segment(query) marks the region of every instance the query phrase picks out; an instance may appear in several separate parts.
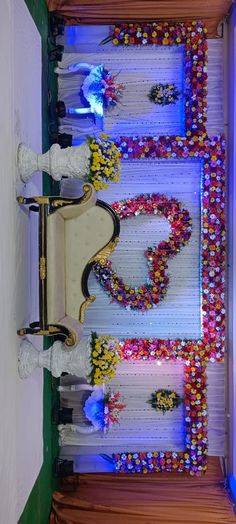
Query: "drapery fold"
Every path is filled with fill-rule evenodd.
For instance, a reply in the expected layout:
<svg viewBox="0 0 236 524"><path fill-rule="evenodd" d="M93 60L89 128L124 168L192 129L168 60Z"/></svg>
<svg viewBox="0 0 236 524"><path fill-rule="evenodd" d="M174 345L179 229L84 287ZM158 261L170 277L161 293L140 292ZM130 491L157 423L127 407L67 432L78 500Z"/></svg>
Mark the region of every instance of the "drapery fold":
<svg viewBox="0 0 236 524"><path fill-rule="evenodd" d="M55 492L53 496L53 508L49 524L170 524L235 524L235 517L221 482L223 478L218 458L210 458L207 473L201 478L168 474L144 476L136 475L92 474L80 475L78 488L72 493Z"/></svg>
<svg viewBox="0 0 236 524"><path fill-rule="evenodd" d="M208 35L212 37L216 36L218 23L225 17L232 3L231 0L200 0L180 0L120 0L115 2L110 0L47 0L48 7L50 11L56 11L60 14L66 17L66 23L70 25L91 24L112 24L116 22L127 22L165 20L181 21L195 19L200 19L204 21L208 29Z"/></svg>

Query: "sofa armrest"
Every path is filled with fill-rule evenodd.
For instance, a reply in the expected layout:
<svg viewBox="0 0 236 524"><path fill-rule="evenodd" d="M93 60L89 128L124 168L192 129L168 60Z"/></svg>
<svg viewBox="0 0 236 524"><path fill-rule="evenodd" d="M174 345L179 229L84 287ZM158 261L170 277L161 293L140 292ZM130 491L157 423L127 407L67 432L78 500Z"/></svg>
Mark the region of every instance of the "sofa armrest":
<svg viewBox="0 0 236 524"><path fill-rule="evenodd" d="M57 209L57 213L59 213L62 217L65 220L77 218L90 208L96 204L97 197L94 188L91 184L87 183L83 185L84 194L80 202L71 204L64 205L64 206Z"/></svg>
<svg viewBox="0 0 236 524"><path fill-rule="evenodd" d="M75 320L71 317L67 315L58 322L57 324L64 326L68 329L71 335L71 337L67 338L65 341L65 349L72 350L73 350L74 346L78 344L79 340L82 338L83 334L83 326L80 322Z"/></svg>

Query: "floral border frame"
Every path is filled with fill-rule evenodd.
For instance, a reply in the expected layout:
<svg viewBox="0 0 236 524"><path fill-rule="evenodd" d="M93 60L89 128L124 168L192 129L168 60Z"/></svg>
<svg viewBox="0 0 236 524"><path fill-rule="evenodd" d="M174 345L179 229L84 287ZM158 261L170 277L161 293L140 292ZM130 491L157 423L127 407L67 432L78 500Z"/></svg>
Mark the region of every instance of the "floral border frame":
<svg viewBox="0 0 236 524"><path fill-rule="evenodd" d="M128 339L120 341L120 348L123 354L123 360L175 360L180 359L187 360L192 359L196 361L222 361L224 357L225 339L225 260L226 256L225 219L225 144L224 137L219 136L205 140L201 137L184 138L168 137L120 137L116 142L123 160L148 158L153 159L157 158L168 159L176 158L181 159L199 159L202 165L201 196L201 303L202 339L179 339L175 340L167 339Z"/></svg>
<svg viewBox="0 0 236 524"><path fill-rule="evenodd" d="M195 21L173 23L160 21L151 23L136 23L116 24L112 29L110 36L114 45L181 45L185 44L185 131L184 135L188 137L194 135L206 137L207 106L207 102L206 98L207 94L207 30L201 21Z"/></svg>
<svg viewBox="0 0 236 524"><path fill-rule="evenodd" d="M145 474L149 473L168 472L188 472L192 475L200 476L207 468L207 410L206 387L206 366L205 362L185 361L185 428L186 432L185 441L186 446L184 452L163 452L159 451L149 452L133 452L113 454L114 468L117 473L141 473Z"/></svg>

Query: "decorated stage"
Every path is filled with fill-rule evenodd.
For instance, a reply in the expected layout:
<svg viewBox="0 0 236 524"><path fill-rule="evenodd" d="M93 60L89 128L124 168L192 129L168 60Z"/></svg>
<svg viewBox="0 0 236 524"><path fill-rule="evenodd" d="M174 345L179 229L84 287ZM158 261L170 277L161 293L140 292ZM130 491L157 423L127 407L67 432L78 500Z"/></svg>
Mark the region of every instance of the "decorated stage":
<svg viewBox="0 0 236 524"><path fill-rule="evenodd" d="M59 126L59 136L51 135L50 140L55 142L47 153L41 155L40 87L35 91L31 108L30 85L40 85L40 62L29 68L31 54L22 35L27 33L35 44L34 54L40 61L40 41L27 11L22 7L21 24L17 24L13 66L15 79L22 75L22 81L14 84L14 125L11 129L12 151L18 142L27 142L18 151L18 171L12 163L13 179L25 207L18 208L13 230L12 256L16 262L16 282L11 282L17 306L15 317L20 336L27 335L21 346L19 373L25 382L17 380L17 438L14 442L19 515L39 471L42 460L42 368L46 368L56 377L69 374L60 380L61 407L57 416L62 459L71 458L67 466L79 472L112 471L119 473L187 472L192 476L200 476L207 470L207 456L225 457L225 375L225 156L222 67L223 61L223 40L209 43L209 69L206 30L200 21L181 23L123 24L111 27L103 41L88 41L77 41L78 49L65 53L55 70L58 76L59 100L56 108ZM35 173L39 167L60 183L61 197L27 198L42 192L40 175ZM36 337L29 338L35 331L56 337L48 351L40 351ZM39 210L40 235L39 250L35 241L37 222L32 216ZM73 147L59 147L62 139L73 143ZM40 321L36 304L40 295ZM25 55L23 76L21 54ZM32 109L32 119L28 117L27 108ZM39 280L34 274L39 267ZM31 207L30 222L27 204Z"/></svg>
<svg viewBox="0 0 236 524"><path fill-rule="evenodd" d="M90 40L84 28L68 28L63 39L66 51L57 69L60 100L64 100L66 113L60 120L60 132L72 133L74 145L80 144L88 132L97 135L101 129L111 135L121 154L121 174L118 182L99 192L99 197L111 204L121 220L120 241L109 262L96 264L89 280L89 292L97 297L86 313L84 332L86 336L94 332L118 338L122 361L107 387L118 389L127 405L120 415L120 424L105 436L98 432L91 436L81 435L75 426L85 417L81 412L81 400L76 391L77 377L62 379L61 406L73 408L72 425L60 426L62 450L61 456L74 458L76 471L111 470L111 460L117 472L186 471L199 475L207 468L206 455L225 456L224 404L225 400L224 359L225 335L224 283L225 277L225 159L223 81L224 48L222 40L206 40L205 30L201 23L193 21L189 24L122 24L112 28L95 27ZM100 63L118 85L120 100L114 102L109 88L104 83L102 121L89 112L88 101L81 95L89 64L96 69ZM145 405L155 389L168 388L185 399L174 413L158 416ZM66 179L61 186L61 195L71 197L80 194L81 183ZM111 457L101 463L101 454ZM156 83L155 100L150 97ZM106 88L111 99L108 106Z"/></svg>

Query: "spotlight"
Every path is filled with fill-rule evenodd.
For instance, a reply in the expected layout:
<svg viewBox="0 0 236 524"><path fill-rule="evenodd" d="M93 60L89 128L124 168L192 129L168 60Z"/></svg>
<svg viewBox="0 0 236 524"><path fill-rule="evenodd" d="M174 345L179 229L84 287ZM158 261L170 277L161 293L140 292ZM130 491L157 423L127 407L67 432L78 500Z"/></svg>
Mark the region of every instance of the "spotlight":
<svg viewBox="0 0 236 524"><path fill-rule="evenodd" d="M60 148L65 148L73 146L72 145L72 135L65 133L59 133L58 136L58 144L62 147Z"/></svg>
<svg viewBox="0 0 236 524"><path fill-rule="evenodd" d="M59 45L50 44L52 48L48 51L49 59L51 61L61 61L62 59L63 54L64 50L64 46L59 44Z"/></svg>
<svg viewBox="0 0 236 524"><path fill-rule="evenodd" d="M64 148L71 147L72 145L72 135L65 133L61 133L53 132L55 133L51 133L49 139L50 137L50 145L55 144L53 143L58 143L62 149Z"/></svg>
<svg viewBox="0 0 236 524"><path fill-rule="evenodd" d="M73 475L74 471L73 470L73 461L69 460L63 460L59 458L56 458L54 463L53 470L54 476L59 477L64 477L68 476Z"/></svg>
<svg viewBox="0 0 236 524"><path fill-rule="evenodd" d="M62 16L58 15L53 12L51 12L49 17L50 31L51 35L54 37L65 34L64 33L64 28L65 24L64 19Z"/></svg>
<svg viewBox="0 0 236 524"><path fill-rule="evenodd" d="M66 109L64 101L59 101L61 100L57 101L56 106L56 112L58 117L63 118L65 117L66 113Z"/></svg>

